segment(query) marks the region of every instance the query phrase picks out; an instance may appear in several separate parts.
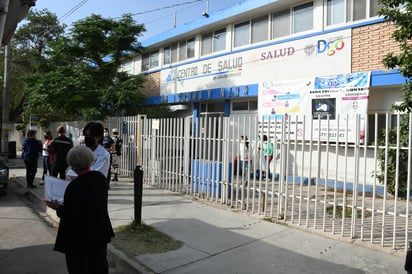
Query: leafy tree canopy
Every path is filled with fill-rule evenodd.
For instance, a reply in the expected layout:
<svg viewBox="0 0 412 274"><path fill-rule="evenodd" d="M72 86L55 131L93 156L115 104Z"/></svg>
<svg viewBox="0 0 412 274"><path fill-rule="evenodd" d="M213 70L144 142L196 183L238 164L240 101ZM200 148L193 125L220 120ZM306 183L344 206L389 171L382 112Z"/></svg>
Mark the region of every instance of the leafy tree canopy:
<svg viewBox="0 0 412 274"><path fill-rule="evenodd" d="M412 85L411 81L412 73L412 5L411 1L385 0L379 0L381 7L379 14L395 26L395 30L392 34L392 38L399 43L399 51L389 53L384 57L383 62L386 67L390 69L397 68L401 74L405 77L406 82L402 87L402 102L398 105L392 105L393 110L402 112L408 114L412 112ZM378 142L382 146L379 150L379 156L381 171L376 177L383 183L387 183L389 192L393 194L397 193L398 195L405 196L408 188L407 185L409 175L408 172L408 150L402 150L398 151L392 147L401 146L407 146L409 143L409 115L405 115L401 118L399 128L396 127L383 131Z"/></svg>
<svg viewBox="0 0 412 274"><path fill-rule="evenodd" d="M383 61L386 67L391 69L398 68L400 73L407 79L407 83L402 88L403 93L402 97L403 101L400 105L394 105L392 109L408 113L412 111L412 85L411 81L412 77L412 40L411 42L412 34L412 1L388 0L378 0L381 5L381 9L378 14L382 16L388 21L391 22L395 25L396 29L392 34L392 38L399 42L400 48L400 52L396 54L392 52L386 55Z"/></svg>
<svg viewBox="0 0 412 274"><path fill-rule="evenodd" d="M141 103L144 97L139 91L143 83L143 76L133 76L119 70L122 61L133 53L139 52L143 49L137 39L145 29L143 25L136 23L129 14L125 14L118 20L103 18L99 15L93 14L86 18L75 22L69 32L54 39L48 39L48 43L41 50L42 61L43 66L38 66L46 69L41 69L34 70L24 76L25 90L28 95L26 109L26 114L35 113L39 114L42 118L41 122L61 120L92 120L103 119L108 116L131 115L137 114Z"/></svg>

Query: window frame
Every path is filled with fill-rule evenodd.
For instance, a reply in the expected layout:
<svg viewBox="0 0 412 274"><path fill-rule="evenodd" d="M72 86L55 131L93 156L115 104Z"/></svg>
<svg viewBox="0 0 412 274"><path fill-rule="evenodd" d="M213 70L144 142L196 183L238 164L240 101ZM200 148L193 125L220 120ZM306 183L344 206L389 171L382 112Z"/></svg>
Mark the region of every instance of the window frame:
<svg viewBox="0 0 412 274"><path fill-rule="evenodd" d="M246 20L248 21L243 21L239 23L234 24L233 27L233 47L236 48L244 46L250 45L250 20ZM245 38L245 37L247 37L247 42ZM236 31L241 31L240 33ZM245 32L247 32L247 36L246 34ZM239 39L236 38L240 37L239 38Z"/></svg>

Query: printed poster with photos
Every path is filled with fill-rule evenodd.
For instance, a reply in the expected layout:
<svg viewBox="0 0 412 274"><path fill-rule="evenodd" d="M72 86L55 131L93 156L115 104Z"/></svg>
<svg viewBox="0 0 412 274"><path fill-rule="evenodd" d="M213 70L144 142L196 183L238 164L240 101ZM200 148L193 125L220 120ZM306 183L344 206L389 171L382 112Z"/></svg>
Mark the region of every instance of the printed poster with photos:
<svg viewBox="0 0 412 274"><path fill-rule="evenodd" d="M260 121L260 133L279 138L282 133L287 134L293 139L318 140L336 142L349 142L364 141L370 82L370 72L362 72L320 77L275 83L268 81L261 83L259 89L258 106Z"/></svg>

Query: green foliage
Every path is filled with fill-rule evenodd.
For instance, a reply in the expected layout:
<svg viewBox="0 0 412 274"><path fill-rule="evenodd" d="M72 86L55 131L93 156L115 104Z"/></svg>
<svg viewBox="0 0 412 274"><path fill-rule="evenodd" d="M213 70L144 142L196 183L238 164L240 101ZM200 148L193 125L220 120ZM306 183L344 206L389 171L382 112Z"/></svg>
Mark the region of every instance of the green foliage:
<svg viewBox="0 0 412 274"><path fill-rule="evenodd" d="M412 5L411 1L384 0L379 0L381 7L379 14L387 20L395 25L396 29L392 34L392 38L399 43L401 51L397 55L393 52L388 53L384 58L383 63L389 69L397 68L407 81L402 87L402 100L401 104L393 105L392 109L408 115L403 115L399 127L399 143L398 141L397 130L396 126L387 132L385 131L381 134L379 144L385 148L380 149L379 154L381 172L377 177L382 182L387 178L388 189L390 193L396 194L396 179L399 181L398 192L402 197L406 192L407 186L408 155L406 150L396 150L395 146L407 146L409 143L409 115L412 110L412 85L411 81L412 73L412 45L411 41L412 35ZM399 164L399 174L397 179L396 177L396 164L397 160Z"/></svg>
<svg viewBox="0 0 412 274"><path fill-rule="evenodd" d="M15 51L21 58L12 59L15 63L25 68L19 77L21 89L24 95L24 117L26 121L28 116L33 113L39 114L40 124L44 126L53 121L88 120L102 120L109 116L133 115L137 114L141 103L146 97L139 92L143 85L144 76L133 76L121 71L119 66L132 54L143 50L137 39L145 29L143 25L136 23L128 13L117 20L103 18L99 15L94 14L74 23L69 33L64 33L65 26L59 25L56 16L44 10L31 12L27 18L27 24L18 30L15 37Z"/></svg>
<svg viewBox="0 0 412 274"><path fill-rule="evenodd" d="M397 126L387 131L383 130L378 143L381 148L378 152L378 156L380 161L381 172L377 176L380 182L385 182L385 176L386 178L388 193L394 194L397 192L401 197L405 197L407 189L408 169L408 151L403 149L396 150L396 147L407 147L409 143L409 115L403 116L405 117L399 116L400 121L399 130L400 128L399 137L399 141L398 138ZM398 179L398 188L396 191L396 181ZM397 167L399 172L397 177L396 171ZM396 165L398 159L398 167Z"/></svg>
<svg viewBox="0 0 412 274"><path fill-rule="evenodd" d="M65 26L58 23L57 17L53 14L45 10L39 11L29 11L26 19L22 22L12 38L10 49L11 57L10 68L8 78L9 120L13 122L23 123L23 119L22 115L26 100L28 96L24 88L24 81L23 77L28 73L43 71L48 70L44 55L49 42L55 40L63 34ZM0 74L4 75L4 65L5 57L3 51L0 56Z"/></svg>

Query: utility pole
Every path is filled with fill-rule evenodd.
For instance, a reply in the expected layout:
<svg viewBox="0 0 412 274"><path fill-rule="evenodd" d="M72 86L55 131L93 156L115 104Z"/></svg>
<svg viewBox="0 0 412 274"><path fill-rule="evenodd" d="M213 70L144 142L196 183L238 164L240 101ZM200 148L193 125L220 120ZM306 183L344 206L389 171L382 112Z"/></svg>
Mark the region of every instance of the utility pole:
<svg viewBox="0 0 412 274"><path fill-rule="evenodd" d="M4 47L4 53L5 57L4 62L4 66L3 89L3 95L2 116L1 133L2 141L1 150L2 154L5 153L9 153L8 149L9 131L9 96L8 92L9 86L9 82L10 60L10 41Z"/></svg>

